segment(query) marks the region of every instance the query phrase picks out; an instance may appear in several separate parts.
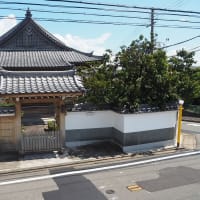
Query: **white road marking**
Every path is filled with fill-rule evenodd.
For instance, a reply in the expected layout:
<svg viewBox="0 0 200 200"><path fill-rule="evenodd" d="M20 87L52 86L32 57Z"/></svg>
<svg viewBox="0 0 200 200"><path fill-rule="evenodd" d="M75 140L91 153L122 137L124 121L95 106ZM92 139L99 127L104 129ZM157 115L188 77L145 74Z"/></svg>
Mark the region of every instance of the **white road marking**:
<svg viewBox="0 0 200 200"><path fill-rule="evenodd" d="M25 178L0 182L0 186L15 184L29 182L35 181L48 179L66 176L76 175L88 173L97 172L107 170L116 169L126 167L135 166L139 165L152 163L155 162L167 160L184 157L193 155L197 155L200 154L200 151L193 151L195 152L190 152L178 154L167 156L156 158L145 160L128 163L103 167L94 168L90 169L79 170L75 171L66 172L50 175L39 176L37 177Z"/></svg>
<svg viewBox="0 0 200 200"><path fill-rule="evenodd" d="M191 126L200 127L200 124L193 124L195 123L191 124L191 123L186 125Z"/></svg>

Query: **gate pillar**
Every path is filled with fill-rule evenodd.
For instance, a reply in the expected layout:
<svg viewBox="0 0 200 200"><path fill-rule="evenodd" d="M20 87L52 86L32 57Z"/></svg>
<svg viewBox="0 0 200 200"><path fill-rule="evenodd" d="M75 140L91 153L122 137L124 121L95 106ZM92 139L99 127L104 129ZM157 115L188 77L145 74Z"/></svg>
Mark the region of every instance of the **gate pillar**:
<svg viewBox="0 0 200 200"><path fill-rule="evenodd" d="M22 151L21 146L21 104L18 98L15 102L15 127L16 137L16 141L17 151L20 153Z"/></svg>

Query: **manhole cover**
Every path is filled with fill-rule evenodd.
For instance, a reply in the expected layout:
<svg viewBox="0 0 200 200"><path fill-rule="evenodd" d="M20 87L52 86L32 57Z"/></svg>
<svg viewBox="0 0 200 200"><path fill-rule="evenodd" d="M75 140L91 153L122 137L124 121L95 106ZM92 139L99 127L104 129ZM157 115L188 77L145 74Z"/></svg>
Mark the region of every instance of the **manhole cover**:
<svg viewBox="0 0 200 200"><path fill-rule="evenodd" d="M112 194L116 192L115 191L111 189L110 190L106 190L107 195L108 194Z"/></svg>
<svg viewBox="0 0 200 200"><path fill-rule="evenodd" d="M127 189L133 192L134 191L139 191L143 189L138 185L129 185L131 186L127 186Z"/></svg>

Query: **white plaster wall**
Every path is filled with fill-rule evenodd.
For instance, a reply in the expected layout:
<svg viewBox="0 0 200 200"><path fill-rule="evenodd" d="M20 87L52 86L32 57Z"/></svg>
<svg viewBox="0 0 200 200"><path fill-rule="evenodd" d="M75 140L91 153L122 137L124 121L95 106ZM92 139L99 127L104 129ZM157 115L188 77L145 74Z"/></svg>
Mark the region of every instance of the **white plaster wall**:
<svg viewBox="0 0 200 200"><path fill-rule="evenodd" d="M177 118L177 111L166 111L164 112L145 113L139 114L129 114L123 115L124 121L124 127L123 131L124 133L135 132L150 130L161 129L165 128L174 127L176 126Z"/></svg>
<svg viewBox="0 0 200 200"><path fill-rule="evenodd" d="M176 126L177 118L177 111L170 111L150 113L134 114L119 114L115 112L111 111L94 111L90 112L68 112L65 119L65 124L66 130L80 129L101 128L109 127L113 127L124 133L135 132L150 130L161 129L165 128L174 127Z"/></svg>
<svg viewBox="0 0 200 200"><path fill-rule="evenodd" d="M164 141L156 142L152 143L142 144L137 145L127 146L122 147L123 151L127 153L139 152L144 151L156 149L165 147L166 148L171 148L175 146L176 145L175 140L168 140Z"/></svg>
<svg viewBox="0 0 200 200"><path fill-rule="evenodd" d="M65 118L65 129L67 130L80 129L84 129L99 128L112 127L113 125L113 112L111 111L90 111L86 112L68 112Z"/></svg>
<svg viewBox="0 0 200 200"><path fill-rule="evenodd" d="M112 111L112 120L113 118L112 127L113 127L117 129L122 132L124 132L124 119L123 115L117 113Z"/></svg>

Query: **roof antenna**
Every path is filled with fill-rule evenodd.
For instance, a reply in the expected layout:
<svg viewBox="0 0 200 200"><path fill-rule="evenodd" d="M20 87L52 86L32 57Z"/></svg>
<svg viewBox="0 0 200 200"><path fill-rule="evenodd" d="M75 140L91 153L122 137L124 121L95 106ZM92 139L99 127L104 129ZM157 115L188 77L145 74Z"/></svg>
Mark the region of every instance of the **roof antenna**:
<svg viewBox="0 0 200 200"><path fill-rule="evenodd" d="M32 16L30 9L28 8L25 15L27 19L28 18L31 18Z"/></svg>

